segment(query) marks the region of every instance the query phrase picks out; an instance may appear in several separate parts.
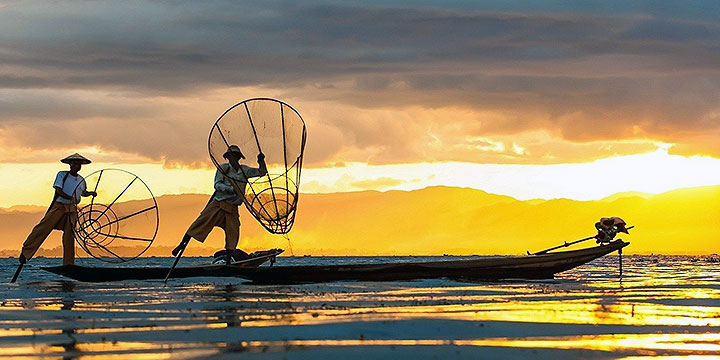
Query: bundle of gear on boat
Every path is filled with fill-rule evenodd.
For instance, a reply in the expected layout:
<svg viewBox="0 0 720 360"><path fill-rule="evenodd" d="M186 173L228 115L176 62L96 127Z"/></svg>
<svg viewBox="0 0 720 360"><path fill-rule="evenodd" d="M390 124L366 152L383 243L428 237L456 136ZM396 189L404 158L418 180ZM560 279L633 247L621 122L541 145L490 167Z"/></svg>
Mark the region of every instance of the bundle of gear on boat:
<svg viewBox="0 0 720 360"><path fill-rule="evenodd" d="M611 217L607 218L601 218L599 222L595 223L595 227L599 233L595 237L597 244L605 244L611 242L615 237L619 233L624 233L629 234L626 222L618 217Z"/></svg>
<svg viewBox="0 0 720 360"><path fill-rule="evenodd" d="M223 249L216 252L213 256L212 265L224 265L236 263L246 260L271 255L275 255L269 258L271 267L275 262L276 258L275 254L282 251L281 249L260 250L249 254L240 249Z"/></svg>
<svg viewBox="0 0 720 360"><path fill-rule="evenodd" d="M595 239L597 244L602 245L606 245L612 243L616 235L621 232L629 234L628 230L632 229L635 226L626 227L626 222L618 217L610 217L606 218L601 218L600 221L595 224L595 228L599 232L595 235L569 242L566 241L561 245L556 246L536 252L527 251L527 255L541 255L546 254L551 251L577 244L588 240Z"/></svg>

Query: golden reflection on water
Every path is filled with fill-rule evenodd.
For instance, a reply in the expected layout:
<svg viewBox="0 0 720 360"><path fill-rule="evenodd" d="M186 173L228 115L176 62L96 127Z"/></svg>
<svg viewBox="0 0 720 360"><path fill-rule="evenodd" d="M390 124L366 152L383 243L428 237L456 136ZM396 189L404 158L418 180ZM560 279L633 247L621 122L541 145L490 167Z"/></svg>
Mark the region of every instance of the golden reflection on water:
<svg viewBox="0 0 720 360"><path fill-rule="evenodd" d="M601 266L588 266L563 274L558 281L467 284L442 280L423 282L391 283L349 283L291 286L261 286L184 282L167 287L148 282L105 284L54 282L36 283L1 291L5 299L0 306L0 357L67 356L130 359L205 356L234 351L292 351L316 347L350 348L355 347L454 346L468 348L564 349L568 351L583 350L619 352L619 356L667 356L685 358L692 356L720 356L720 269L716 264L697 270L687 263L676 262L674 266L655 266L645 259L633 266L632 257L625 269L627 276L620 282ZM287 334L281 339L268 337L271 332ZM492 333L501 328L509 334Z"/></svg>
<svg viewBox="0 0 720 360"><path fill-rule="evenodd" d="M457 346L480 347L505 347L538 349L595 350L611 352L622 351L638 351L647 356L661 356L664 352L673 351L689 355L720 355L720 334L712 333L703 334L629 334L576 336L541 338L501 338L467 339L342 339L260 341L242 341L238 343L217 343L218 347L242 347L245 351L256 352L271 350L285 351L293 347L348 347L361 346L366 347L389 346ZM163 351L167 353L197 349L201 353L207 353L209 348L206 344L198 344L191 341L187 343L112 342L73 344L72 351L90 356L105 356L114 354L119 357L138 359L169 358L170 354L162 355ZM11 348L0 348L0 356L22 356L35 353L49 355L62 353L68 350L65 346L22 346Z"/></svg>
<svg viewBox="0 0 720 360"><path fill-rule="evenodd" d="M662 305L608 305L577 303L564 303L552 302L528 304L519 302L511 302L504 304L420 306L338 309L314 309L308 312L290 314L265 320L258 317L244 326L261 326L313 324L342 321L353 321L362 320L366 321L387 319L400 320L420 317L427 318L479 321L503 321L524 322L530 320L545 323L572 324L639 325L716 326L720 326L720 309L711 307L690 307L683 309Z"/></svg>
<svg viewBox="0 0 720 360"><path fill-rule="evenodd" d="M514 339L507 338L470 339L456 340L430 339L394 339L372 340L359 339L337 340L298 340L276 341L252 341L242 342L241 345L248 347L322 346L394 346L439 345L472 346L571 349L584 349L608 351L627 350L673 350L694 353L700 353L704 352L720 354L720 334L624 334L620 335L601 335L566 337Z"/></svg>
<svg viewBox="0 0 720 360"><path fill-rule="evenodd" d="M718 355L685 355L677 356L673 355L669 356L665 355L660 355L656 356L652 356L653 359L670 360L707 360L711 359L718 360ZM617 358L623 360L648 360L648 356L629 356L625 357Z"/></svg>

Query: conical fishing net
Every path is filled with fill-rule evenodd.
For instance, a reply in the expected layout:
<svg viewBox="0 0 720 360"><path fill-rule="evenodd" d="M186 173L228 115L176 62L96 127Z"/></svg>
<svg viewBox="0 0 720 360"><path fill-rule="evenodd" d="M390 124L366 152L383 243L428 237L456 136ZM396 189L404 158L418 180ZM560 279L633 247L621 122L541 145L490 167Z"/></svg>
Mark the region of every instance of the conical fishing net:
<svg viewBox="0 0 720 360"><path fill-rule="evenodd" d="M127 171L116 169L103 169L85 177L86 190L97 192L97 197L84 197L78 205L78 219L75 229L75 238L80 247L91 256L104 261L114 263L126 262L139 256L147 250L154 240L158 230L159 222L158 206L152 193L145 183L137 176Z"/></svg>
<svg viewBox="0 0 720 360"><path fill-rule="evenodd" d="M261 153L265 155L268 173L258 177L245 176L247 183L230 179L236 193L242 196L248 211L270 232L276 234L285 234L290 231L294 221L298 199L301 172L306 136L306 127L303 119L295 109L282 101L266 98L254 98L239 103L230 108L216 121L211 130L209 138L209 150L211 159L217 168L227 175L222 165L228 162L223 156L233 144L238 146L246 158L241 160L239 164L258 169L257 155Z"/></svg>

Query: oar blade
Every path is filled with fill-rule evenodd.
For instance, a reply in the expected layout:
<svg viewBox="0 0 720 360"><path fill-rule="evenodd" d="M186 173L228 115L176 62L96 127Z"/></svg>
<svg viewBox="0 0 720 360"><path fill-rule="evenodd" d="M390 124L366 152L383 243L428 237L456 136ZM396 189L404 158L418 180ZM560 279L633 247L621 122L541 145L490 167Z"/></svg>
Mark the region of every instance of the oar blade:
<svg viewBox="0 0 720 360"><path fill-rule="evenodd" d="M10 282L11 283L15 283L23 267L23 263L20 263L17 268Z"/></svg>
<svg viewBox="0 0 720 360"><path fill-rule="evenodd" d="M184 251L188 244L188 242L184 242L180 250L176 256L174 261L164 280L165 285L166 284L172 273L179 261L184 252Z"/></svg>

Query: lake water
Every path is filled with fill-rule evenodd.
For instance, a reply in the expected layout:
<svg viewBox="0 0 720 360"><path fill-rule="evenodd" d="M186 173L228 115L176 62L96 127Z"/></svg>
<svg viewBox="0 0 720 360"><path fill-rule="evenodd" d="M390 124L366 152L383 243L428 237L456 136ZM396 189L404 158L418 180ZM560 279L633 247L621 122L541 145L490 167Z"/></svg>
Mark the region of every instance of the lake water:
<svg viewBox="0 0 720 360"><path fill-rule="evenodd" d="M370 283L352 282L290 286L261 286L244 284L241 279L173 279L165 288L161 281L138 281L98 284L75 282L38 270L38 266L59 264L61 259L35 259L23 271L18 284L3 284L0 308L0 356L64 358L256 358L317 359L333 356L340 359L409 358L571 359L578 358L720 358L720 264L717 257L623 256L623 279L618 279L618 257L614 254L562 274L550 281L471 283L442 280ZM280 257L277 265L436 260L426 257L389 258L325 257L296 258ZM15 259L0 259L0 276L8 282L17 264ZM142 258L129 265L170 265L171 258ZM183 258L183 265L206 263L207 258ZM79 259L80 265L103 265L95 260Z"/></svg>

